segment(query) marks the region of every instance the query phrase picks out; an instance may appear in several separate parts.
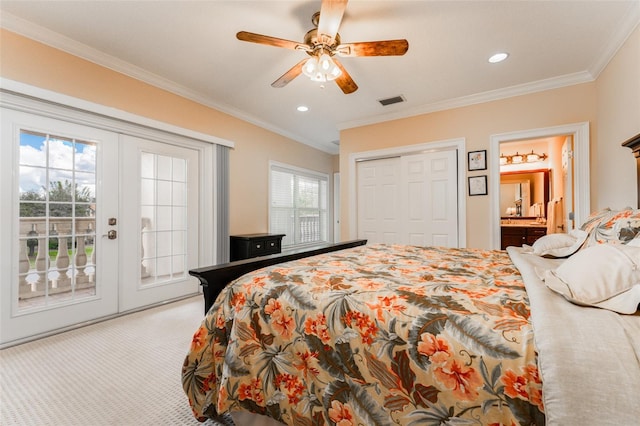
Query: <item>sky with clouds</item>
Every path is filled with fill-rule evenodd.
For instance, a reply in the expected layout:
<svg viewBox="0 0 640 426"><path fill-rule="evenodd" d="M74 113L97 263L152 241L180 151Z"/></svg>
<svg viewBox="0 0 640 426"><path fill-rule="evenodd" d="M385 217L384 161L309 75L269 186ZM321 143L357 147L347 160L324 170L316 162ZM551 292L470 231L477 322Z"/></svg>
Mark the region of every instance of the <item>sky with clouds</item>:
<svg viewBox="0 0 640 426"><path fill-rule="evenodd" d="M35 191L44 195L44 188L48 187L47 178L47 171L49 182L63 181L75 182L80 192L86 187L95 198L96 178L95 174L96 152L96 145L92 143L32 133L22 132L20 140L20 193Z"/></svg>

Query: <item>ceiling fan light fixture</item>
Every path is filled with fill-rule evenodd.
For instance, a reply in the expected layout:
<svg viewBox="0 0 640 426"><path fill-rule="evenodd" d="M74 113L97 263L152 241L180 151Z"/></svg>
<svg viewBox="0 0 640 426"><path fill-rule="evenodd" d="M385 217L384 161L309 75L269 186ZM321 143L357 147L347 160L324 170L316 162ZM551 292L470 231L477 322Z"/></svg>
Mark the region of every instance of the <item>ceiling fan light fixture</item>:
<svg viewBox="0 0 640 426"><path fill-rule="evenodd" d="M318 61L320 69L322 70L322 72L326 73L335 65L330 56L326 53L322 53L320 56Z"/></svg>
<svg viewBox="0 0 640 426"><path fill-rule="evenodd" d="M333 60L330 55L326 53L323 53L319 55L317 54L308 59L302 67L302 72L313 81L318 82L323 82L335 80L341 73L340 69Z"/></svg>
<svg viewBox="0 0 640 426"><path fill-rule="evenodd" d="M327 80L325 74L324 75L321 71L317 71L311 78L312 81L317 82L326 82Z"/></svg>
<svg viewBox="0 0 640 426"><path fill-rule="evenodd" d="M312 78L315 76L319 69L318 61L317 57L313 56L307 60L302 68L303 74L310 78Z"/></svg>

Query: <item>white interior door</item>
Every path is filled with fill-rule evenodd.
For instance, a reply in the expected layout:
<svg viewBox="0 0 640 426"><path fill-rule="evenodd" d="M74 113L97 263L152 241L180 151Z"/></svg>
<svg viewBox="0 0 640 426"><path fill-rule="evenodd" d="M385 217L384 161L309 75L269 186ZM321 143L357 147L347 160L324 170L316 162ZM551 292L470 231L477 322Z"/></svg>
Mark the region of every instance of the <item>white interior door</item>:
<svg viewBox="0 0 640 426"><path fill-rule="evenodd" d="M197 279L188 275L188 270L198 266L199 210L199 150L191 148L167 144L130 136L122 136L121 153L121 202L124 207L120 215L119 236L121 250L120 287L120 311L126 311L158 302L196 293L199 285Z"/></svg>
<svg viewBox="0 0 640 426"><path fill-rule="evenodd" d="M365 238L372 243L389 243L428 246L437 246L458 247L458 199L457 176L457 150L445 150L381 159L357 162L357 220L358 238Z"/></svg>
<svg viewBox="0 0 640 426"><path fill-rule="evenodd" d="M402 234L402 242L409 245L458 247L458 217L457 194L457 159L455 149L445 151L437 151L405 156L401 157L402 185L401 209L403 229Z"/></svg>
<svg viewBox="0 0 640 426"><path fill-rule="evenodd" d="M398 243L401 237L400 210L401 161L399 157L357 162L357 234L359 239L367 239L369 243Z"/></svg>
<svg viewBox="0 0 640 426"><path fill-rule="evenodd" d="M4 344L118 312L117 287L118 251L117 241L105 237L111 229L108 218L118 217L118 134L59 120L3 108L2 115L0 170L1 175L0 194L2 201L0 212L0 281L2 285L0 291L0 343Z"/></svg>

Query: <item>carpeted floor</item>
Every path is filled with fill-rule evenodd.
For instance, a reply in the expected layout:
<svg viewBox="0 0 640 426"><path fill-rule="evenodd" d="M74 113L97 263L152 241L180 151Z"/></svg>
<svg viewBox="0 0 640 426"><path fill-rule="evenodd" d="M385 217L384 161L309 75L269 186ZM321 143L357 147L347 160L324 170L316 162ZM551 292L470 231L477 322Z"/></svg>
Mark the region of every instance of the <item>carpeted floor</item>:
<svg viewBox="0 0 640 426"><path fill-rule="evenodd" d="M189 346L192 333L197 329L203 316L202 311L203 301L201 295L27 343L0 351L0 424L5 426L14 425L98 426L103 425L218 425L212 420L200 424L192 416L187 399L181 387L181 366ZM225 426L234 424L229 419L220 423Z"/></svg>

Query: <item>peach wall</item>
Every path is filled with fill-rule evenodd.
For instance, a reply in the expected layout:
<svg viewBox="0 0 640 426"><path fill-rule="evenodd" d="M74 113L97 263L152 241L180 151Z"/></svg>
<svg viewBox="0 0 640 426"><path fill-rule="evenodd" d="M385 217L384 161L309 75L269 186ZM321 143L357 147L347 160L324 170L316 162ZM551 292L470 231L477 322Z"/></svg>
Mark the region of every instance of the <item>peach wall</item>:
<svg viewBox="0 0 640 426"><path fill-rule="evenodd" d="M596 83L588 83L459 108L345 130L341 132L340 158L341 182L341 232L344 237L350 234L348 192L348 155L357 152L465 137L467 151L489 149L491 135L519 131L563 125L587 121L591 123L591 144L595 144L596 110ZM490 219L490 196L467 196L467 247L491 248L489 223Z"/></svg>
<svg viewBox="0 0 640 426"><path fill-rule="evenodd" d="M640 133L640 26L638 26L598 78L596 83L598 127L596 143L592 145L592 182L592 206L599 208L609 207L614 208L621 208L625 206L637 206L637 195L634 160L629 154L629 148L620 147L620 143Z"/></svg>
<svg viewBox="0 0 640 426"><path fill-rule="evenodd" d="M270 160L327 173L331 176L334 170L334 156L302 144L229 115L119 73L5 30L1 30L0 75L6 78L153 119L214 136L234 142L235 146L230 155L230 233L268 232L268 165Z"/></svg>
<svg viewBox="0 0 640 426"><path fill-rule="evenodd" d="M236 147L231 154L231 188L230 211L232 233L267 231L267 173L269 159L332 174L338 162L341 172L341 231L343 238L349 235L348 170L347 160L349 153L465 137L467 150L488 149L490 135L587 121L591 122L591 208L636 205L635 168L627 150L620 147L620 142L640 132L640 36L640 29L636 29L595 82L371 125L341 131L340 159L221 112L10 32L1 29L0 73L3 77L233 141ZM467 197L467 246L485 248L490 247L489 222L490 207L488 197Z"/></svg>

